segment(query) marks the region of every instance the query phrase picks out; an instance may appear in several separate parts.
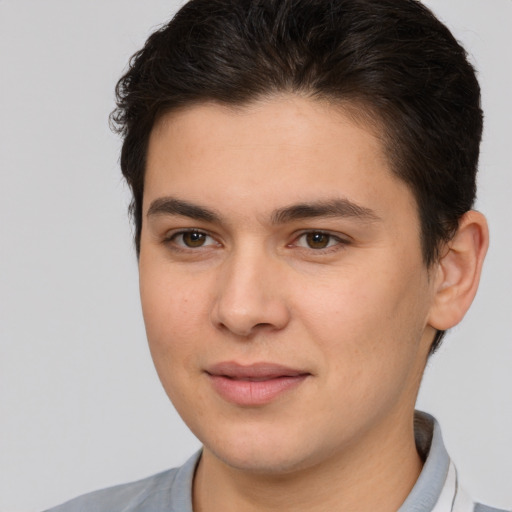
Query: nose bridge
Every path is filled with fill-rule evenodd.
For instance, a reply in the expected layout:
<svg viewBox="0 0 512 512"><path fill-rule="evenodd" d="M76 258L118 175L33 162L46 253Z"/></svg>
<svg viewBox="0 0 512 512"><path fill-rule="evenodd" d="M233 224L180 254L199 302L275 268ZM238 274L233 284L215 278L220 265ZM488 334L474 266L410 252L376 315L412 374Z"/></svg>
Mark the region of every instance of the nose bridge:
<svg viewBox="0 0 512 512"><path fill-rule="evenodd" d="M226 329L240 336L250 336L255 330L268 329L281 329L288 322L288 312L283 290L280 286L279 271L279 264L265 249L260 243L249 243L239 245L223 262L219 278L214 307L212 313L214 323L218 326Z"/></svg>

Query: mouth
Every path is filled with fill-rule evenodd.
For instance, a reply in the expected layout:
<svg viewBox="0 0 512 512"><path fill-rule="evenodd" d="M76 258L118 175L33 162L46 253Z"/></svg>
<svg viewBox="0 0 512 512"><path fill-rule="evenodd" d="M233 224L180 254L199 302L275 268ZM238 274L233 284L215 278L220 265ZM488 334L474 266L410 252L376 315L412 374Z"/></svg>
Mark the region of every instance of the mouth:
<svg viewBox="0 0 512 512"><path fill-rule="evenodd" d="M206 373L214 390L226 401L242 406L261 406L273 401L282 395L287 394L302 384L311 374L303 370L265 362L248 365L243 365L233 362L223 362L207 368Z"/></svg>

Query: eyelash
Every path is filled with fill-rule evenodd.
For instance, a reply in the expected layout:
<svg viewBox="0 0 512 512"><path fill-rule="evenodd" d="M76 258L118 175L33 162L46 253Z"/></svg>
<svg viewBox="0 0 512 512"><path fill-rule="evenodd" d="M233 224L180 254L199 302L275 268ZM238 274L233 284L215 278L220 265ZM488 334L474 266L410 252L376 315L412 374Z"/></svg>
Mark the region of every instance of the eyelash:
<svg viewBox="0 0 512 512"><path fill-rule="evenodd" d="M296 248L300 250L312 251L318 255L337 251L350 244L349 240L340 237L329 232L318 230L308 230L297 235L291 243L286 246L289 248ZM187 252L212 246L220 246L221 244L215 241L215 238L207 232L197 229L189 229L187 230L181 230L170 234L163 240L163 244L172 245L174 251ZM327 245L324 247L319 247L315 248L310 246L308 242L304 245L297 244L301 239L305 239L309 236L327 237ZM201 244L194 247L186 244L182 238L187 235L197 235L206 239L211 239L212 243ZM176 241L181 237L181 243Z"/></svg>
<svg viewBox="0 0 512 512"><path fill-rule="evenodd" d="M289 246L310 251L312 251L317 254L324 254L337 251L342 249L350 243L348 239L342 238L329 232L318 230L309 230L299 234ZM327 243L326 247L321 247L313 248L306 242L305 246L297 245L299 241L308 237L309 236L314 236L327 237Z"/></svg>
<svg viewBox="0 0 512 512"><path fill-rule="evenodd" d="M206 244L202 244L195 247L190 246L186 245L183 241L183 237L187 235L197 235L205 237L206 239L209 238L214 241L215 240L211 235L204 231L196 229L189 229L172 233L166 237L163 241L166 244L172 244L174 249L178 251L188 251L206 247L213 245L220 245L218 242ZM182 243L178 243L176 239L182 237Z"/></svg>

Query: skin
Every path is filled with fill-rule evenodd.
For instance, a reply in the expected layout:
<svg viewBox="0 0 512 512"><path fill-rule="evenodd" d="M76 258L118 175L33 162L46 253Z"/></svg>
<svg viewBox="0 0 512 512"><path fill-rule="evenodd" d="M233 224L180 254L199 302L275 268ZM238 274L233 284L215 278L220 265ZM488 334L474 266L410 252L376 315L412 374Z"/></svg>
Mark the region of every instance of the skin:
<svg viewBox="0 0 512 512"><path fill-rule="evenodd" d="M377 132L355 122L342 111L312 99L289 95L270 98L236 109L211 103L198 105L163 116L151 133L146 171L140 261L140 289L149 345L161 382L180 415L205 446L194 480L194 511L319 510L397 510L415 483L423 464L415 449L412 418L414 405L435 329L451 327L468 308L477 286L466 286L468 299L453 312L453 280L461 281L460 251L446 251L448 264L426 269L421 254L419 221L414 197L408 187L393 175ZM307 376L294 388L261 405L236 405L217 393L207 371L213 365L225 361L246 365L269 362L301 370ZM340 200L342 209L298 215L296 205L330 206ZM465 238L484 246L480 217Z"/></svg>

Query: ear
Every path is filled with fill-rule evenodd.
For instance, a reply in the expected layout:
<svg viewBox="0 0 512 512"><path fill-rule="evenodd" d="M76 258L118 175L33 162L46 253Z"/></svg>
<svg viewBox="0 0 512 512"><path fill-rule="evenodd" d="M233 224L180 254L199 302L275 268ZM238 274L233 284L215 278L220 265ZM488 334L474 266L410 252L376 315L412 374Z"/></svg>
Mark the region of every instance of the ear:
<svg viewBox="0 0 512 512"><path fill-rule="evenodd" d="M460 322L469 308L475 296L478 287L483 262L487 251L489 240L489 234L486 219L479 211L468 211L460 220L458 229L454 237L446 244L440 261L435 265L436 269L434 275L435 285L433 304L430 311L428 324L439 330L447 330Z"/></svg>

